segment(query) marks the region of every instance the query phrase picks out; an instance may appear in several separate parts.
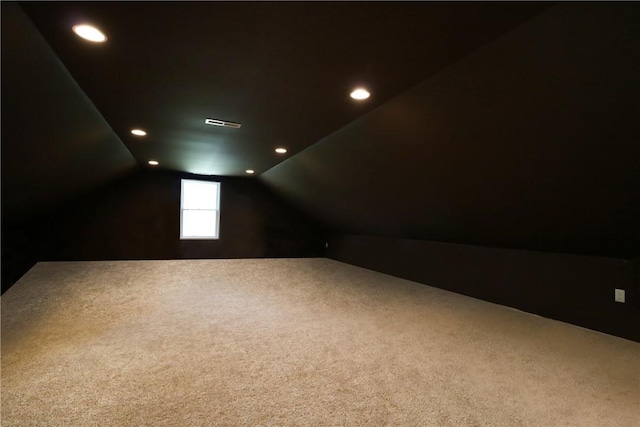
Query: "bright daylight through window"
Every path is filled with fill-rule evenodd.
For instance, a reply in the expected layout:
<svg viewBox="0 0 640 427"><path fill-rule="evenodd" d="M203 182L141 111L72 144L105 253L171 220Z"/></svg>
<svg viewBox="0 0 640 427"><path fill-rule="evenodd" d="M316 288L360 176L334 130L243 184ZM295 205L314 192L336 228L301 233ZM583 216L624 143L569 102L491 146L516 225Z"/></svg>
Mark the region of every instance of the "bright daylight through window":
<svg viewBox="0 0 640 427"><path fill-rule="evenodd" d="M183 179L181 182L181 210L180 239L218 239L219 235L219 225L220 183L216 182L189 180Z"/></svg>

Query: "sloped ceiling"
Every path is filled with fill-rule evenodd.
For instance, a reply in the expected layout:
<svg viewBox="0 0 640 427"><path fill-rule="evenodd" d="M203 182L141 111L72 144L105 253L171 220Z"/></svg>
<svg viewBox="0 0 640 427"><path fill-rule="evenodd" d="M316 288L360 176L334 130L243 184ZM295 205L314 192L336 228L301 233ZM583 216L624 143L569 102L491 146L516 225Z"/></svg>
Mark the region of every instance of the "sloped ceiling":
<svg viewBox="0 0 640 427"><path fill-rule="evenodd" d="M263 174L260 178L308 212L325 221L335 232L379 235L538 250L630 257L640 254L640 76L640 4L569 3L555 7L454 64Z"/></svg>
<svg viewBox="0 0 640 427"><path fill-rule="evenodd" d="M79 84L142 166L152 159L161 162L159 167L204 175L244 176L248 168L259 174L313 144L343 126L547 8L549 4L529 3L346 2L156 2L20 2L23 8ZM80 39L70 30L73 25L87 21L103 30L109 39L103 44L91 44ZM373 94L367 102L354 102L348 95L358 85L366 85ZM241 129L229 129L205 125L206 117L242 123ZM128 132L138 126L149 132L145 138L136 138ZM280 145L289 150L285 157L273 152Z"/></svg>
<svg viewBox="0 0 640 427"><path fill-rule="evenodd" d="M112 179L133 169L136 164L134 158L78 85L21 9L14 3L2 2L2 139L2 218L5 223L32 216L39 211Z"/></svg>
<svg viewBox="0 0 640 427"><path fill-rule="evenodd" d="M48 202L97 185L153 158L160 161L160 168L201 174L242 175L249 167L266 184L336 232L381 235L527 249L627 257L639 255L639 149L638 98L640 6L636 3L396 2L26 2L19 5L2 2L2 219L41 209ZM90 45L78 39L69 28L84 20L100 26L110 38L105 45ZM207 127L203 120L208 117L242 122L241 130ZM360 104L347 97L356 85L366 85L374 95ZM141 126L150 133L145 139L135 139L128 131ZM290 152L278 157L272 149L283 144Z"/></svg>

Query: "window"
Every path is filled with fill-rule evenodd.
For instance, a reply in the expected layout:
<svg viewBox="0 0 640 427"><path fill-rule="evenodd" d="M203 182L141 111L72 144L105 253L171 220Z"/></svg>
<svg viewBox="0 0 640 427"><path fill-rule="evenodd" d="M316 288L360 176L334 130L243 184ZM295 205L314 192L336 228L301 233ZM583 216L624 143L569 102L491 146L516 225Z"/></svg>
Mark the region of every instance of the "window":
<svg viewBox="0 0 640 427"><path fill-rule="evenodd" d="M220 183L216 182L191 180L182 179L181 182L181 210L180 239L218 239L219 233L219 219Z"/></svg>

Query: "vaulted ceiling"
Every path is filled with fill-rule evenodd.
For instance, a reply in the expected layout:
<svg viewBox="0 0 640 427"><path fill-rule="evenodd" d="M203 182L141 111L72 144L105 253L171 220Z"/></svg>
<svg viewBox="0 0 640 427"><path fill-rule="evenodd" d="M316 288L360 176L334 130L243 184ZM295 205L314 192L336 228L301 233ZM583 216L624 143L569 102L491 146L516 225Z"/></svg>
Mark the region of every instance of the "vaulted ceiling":
<svg viewBox="0 0 640 427"><path fill-rule="evenodd" d="M23 2L24 9L78 83L141 165L154 158L163 167L201 174L224 175L244 175L247 168L261 173L283 160L273 149L285 146L290 157L524 21L545 6L538 5L462 4L454 7L439 3L239 2ZM83 42L71 30L73 24L89 21L109 36L104 44ZM353 87L364 85L374 94L367 102L355 102L348 96ZM215 128L204 123L209 118L242 123L240 129ZM136 138L129 131L139 126L149 133L145 138Z"/></svg>
<svg viewBox="0 0 640 427"><path fill-rule="evenodd" d="M640 153L638 146L639 7L634 4L467 2L22 2L18 5L2 2L2 209L36 209L36 203L102 182L133 167L148 167L148 160L157 160L162 168L200 174L240 176L251 168L259 179L335 232L373 234L519 248L617 256L637 256L640 233L637 220ZM100 45L77 38L70 27L81 22L93 23L109 37ZM207 117L242 123L238 130L205 125ZM349 98L350 90L364 85L373 96L361 102ZM134 127L148 132L142 139L129 133ZM274 152L275 147L287 147L285 156Z"/></svg>
<svg viewBox="0 0 640 427"><path fill-rule="evenodd" d="M309 149L266 172L262 178L309 212L314 212L339 232L379 235L525 249L623 257L640 256L640 24L640 4L567 3L551 9L483 47L326 138Z"/></svg>

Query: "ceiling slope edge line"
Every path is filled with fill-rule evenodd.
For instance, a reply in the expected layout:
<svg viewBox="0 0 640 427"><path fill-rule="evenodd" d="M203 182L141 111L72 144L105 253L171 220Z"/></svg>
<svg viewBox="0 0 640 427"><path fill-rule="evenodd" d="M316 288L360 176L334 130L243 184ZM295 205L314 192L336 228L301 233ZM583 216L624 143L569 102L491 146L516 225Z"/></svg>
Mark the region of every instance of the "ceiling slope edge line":
<svg viewBox="0 0 640 427"><path fill-rule="evenodd" d="M492 45L512 33L532 24L560 6L555 4L553 6L527 19L517 26L482 45L468 54L456 59L432 75L427 77L415 85L400 93L362 115L302 150L255 176L262 180L264 176L303 153L308 151L328 140L351 127L365 120L384 108L388 105L396 102L400 99L405 97L410 93L419 88L439 78L449 70L462 62L466 61L480 53L488 46Z"/></svg>
<svg viewBox="0 0 640 427"><path fill-rule="evenodd" d="M112 137L117 140L126 151L138 167L138 163L136 159L129 149L120 138L95 105L75 79L50 45L29 17L20 6L17 2L15 5L19 11L19 12L27 22L33 32L42 44L49 50L51 55L55 60L60 69L71 84L77 89L77 93L82 97L84 102L92 109L91 113L95 114L109 131Z"/></svg>

